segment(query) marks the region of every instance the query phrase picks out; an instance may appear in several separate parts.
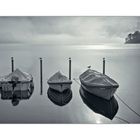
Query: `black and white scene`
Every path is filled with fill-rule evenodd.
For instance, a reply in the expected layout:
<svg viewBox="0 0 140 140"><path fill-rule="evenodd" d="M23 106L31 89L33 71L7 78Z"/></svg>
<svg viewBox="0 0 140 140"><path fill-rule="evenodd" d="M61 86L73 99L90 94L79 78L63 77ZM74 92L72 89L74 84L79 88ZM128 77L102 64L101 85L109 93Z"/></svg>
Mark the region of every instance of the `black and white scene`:
<svg viewBox="0 0 140 140"><path fill-rule="evenodd" d="M0 124L15 123L67 124L135 124L140 123L140 67L140 17L136 16L53 16L1 16L0 19Z"/></svg>

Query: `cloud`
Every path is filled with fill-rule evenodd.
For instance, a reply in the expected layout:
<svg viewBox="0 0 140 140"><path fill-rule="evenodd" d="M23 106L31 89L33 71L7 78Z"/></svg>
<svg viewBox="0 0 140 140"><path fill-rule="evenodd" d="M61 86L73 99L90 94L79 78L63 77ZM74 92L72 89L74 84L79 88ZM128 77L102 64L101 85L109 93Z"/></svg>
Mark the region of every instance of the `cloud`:
<svg viewBox="0 0 140 140"><path fill-rule="evenodd" d="M129 32L133 32L137 30L140 30L140 17L111 17L108 23L108 24L105 25L105 28L106 32L109 36L113 36L120 37L124 39L127 35Z"/></svg>
<svg viewBox="0 0 140 140"><path fill-rule="evenodd" d="M124 42L125 37L126 37L129 32L133 32L136 30L140 30L140 17L0 17L0 43L5 43L3 44L12 43L20 43L25 44L23 43L36 44L84 44L105 43L119 43Z"/></svg>

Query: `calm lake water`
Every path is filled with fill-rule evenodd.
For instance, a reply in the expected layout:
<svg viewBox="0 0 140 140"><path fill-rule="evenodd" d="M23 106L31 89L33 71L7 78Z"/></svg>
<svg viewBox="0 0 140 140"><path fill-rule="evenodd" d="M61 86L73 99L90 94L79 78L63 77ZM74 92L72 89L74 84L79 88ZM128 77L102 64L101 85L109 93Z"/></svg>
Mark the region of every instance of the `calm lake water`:
<svg viewBox="0 0 140 140"><path fill-rule="evenodd" d="M16 106L12 106L11 101L7 100L0 100L0 123L114 123L140 123L140 118L128 108L115 96L115 99L118 103L118 110L115 116L112 120L98 113L88 106L83 100L79 92L80 86L77 82L79 82L79 75L87 69L87 66L91 65L92 69L102 72L102 58L105 57L106 59L106 74L118 82L120 86L116 93L126 103L133 109L140 114L140 72L140 45L70 45L57 46L41 45L18 45L14 44L10 45L6 45L0 44L0 75L2 76L7 74L11 72L11 66L10 59L13 55L15 62L15 68L19 68L23 71L30 73L34 79L34 86L35 86L33 94L29 100L23 100ZM68 76L68 58L71 57L72 61L72 80L74 77L77 81L73 80L73 83L71 88L72 92L72 97L71 101L67 104L63 106L59 106L55 104L48 98L47 94L48 86L47 82L48 78L54 74L55 72L60 71L64 74ZM40 95L40 76L39 57L43 57L43 95Z"/></svg>

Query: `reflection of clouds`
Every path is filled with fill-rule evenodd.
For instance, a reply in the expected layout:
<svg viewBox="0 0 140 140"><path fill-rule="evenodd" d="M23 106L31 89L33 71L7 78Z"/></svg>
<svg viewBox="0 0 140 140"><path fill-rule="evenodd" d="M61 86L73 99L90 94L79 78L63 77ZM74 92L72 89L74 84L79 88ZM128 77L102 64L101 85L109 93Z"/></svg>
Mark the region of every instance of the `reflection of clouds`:
<svg viewBox="0 0 140 140"><path fill-rule="evenodd" d="M98 124L103 123L103 121L102 123L100 117L99 117L97 118L96 119L96 123Z"/></svg>
<svg viewBox="0 0 140 140"><path fill-rule="evenodd" d="M99 123L97 124L104 123L106 120L108 123L108 120L104 118L99 114L97 114L90 110L85 110L88 112L84 113L86 120L88 120L88 122L95 123Z"/></svg>
<svg viewBox="0 0 140 140"><path fill-rule="evenodd" d="M112 48L112 49L116 48L108 45L85 45L84 47L82 46L81 45L80 49L92 50L91 49L97 50L95 49L99 50L110 49Z"/></svg>

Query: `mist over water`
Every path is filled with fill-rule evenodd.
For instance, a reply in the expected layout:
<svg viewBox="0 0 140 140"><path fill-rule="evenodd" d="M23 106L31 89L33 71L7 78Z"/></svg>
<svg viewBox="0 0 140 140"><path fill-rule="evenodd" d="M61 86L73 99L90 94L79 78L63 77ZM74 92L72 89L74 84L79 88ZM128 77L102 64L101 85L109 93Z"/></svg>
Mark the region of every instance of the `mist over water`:
<svg viewBox="0 0 140 140"><path fill-rule="evenodd" d="M60 71L68 77L68 61L70 56L72 60L72 79L74 78L78 79L80 74L86 70L87 66L91 65L91 68L100 72L102 72L102 58L105 57L106 59L106 74L112 78L119 83L119 87L116 93L118 95L138 113L140 114L140 101L139 103L140 95L140 73L139 75L140 67L140 45L112 45L108 46L102 45L65 45L61 46L43 45L20 45L14 44L10 45L6 45L0 44L0 76L2 76L11 73L11 67L10 58L14 56L15 63L15 67L20 69L33 75L34 81L34 90L33 94L29 100L23 100L16 106L12 106L11 101L7 100L0 100L0 123L126 123L114 117L113 120L111 120L104 116L100 114L96 113L85 104L81 98L79 91L80 87L73 79L72 90L72 98L70 102L64 106L58 106L49 100L47 96L47 91L49 87L47 81L55 72ZM140 118L131 111L115 96L119 106L116 116L120 117L126 120L131 123L140 123ZM40 95L40 76L39 57L42 57L43 61L43 95Z"/></svg>

